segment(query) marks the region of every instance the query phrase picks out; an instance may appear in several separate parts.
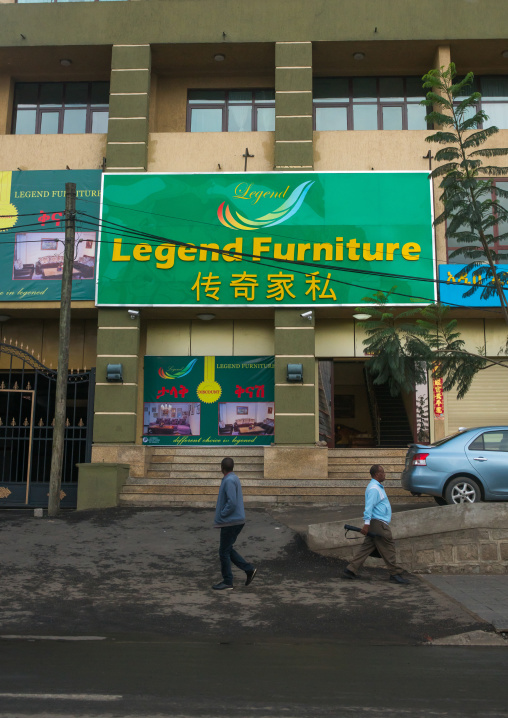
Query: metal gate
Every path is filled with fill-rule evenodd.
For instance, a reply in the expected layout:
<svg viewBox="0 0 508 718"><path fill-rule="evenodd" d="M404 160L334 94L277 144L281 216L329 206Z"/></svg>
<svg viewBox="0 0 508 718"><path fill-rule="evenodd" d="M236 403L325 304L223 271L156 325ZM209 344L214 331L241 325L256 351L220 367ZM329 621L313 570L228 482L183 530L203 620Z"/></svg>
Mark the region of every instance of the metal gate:
<svg viewBox="0 0 508 718"><path fill-rule="evenodd" d="M48 499L55 407L56 371L45 366L33 356L19 347L0 342L0 506L48 507ZM67 389L67 412L61 494L61 506L69 508L77 506L77 464L91 461L95 369L87 371L69 372Z"/></svg>

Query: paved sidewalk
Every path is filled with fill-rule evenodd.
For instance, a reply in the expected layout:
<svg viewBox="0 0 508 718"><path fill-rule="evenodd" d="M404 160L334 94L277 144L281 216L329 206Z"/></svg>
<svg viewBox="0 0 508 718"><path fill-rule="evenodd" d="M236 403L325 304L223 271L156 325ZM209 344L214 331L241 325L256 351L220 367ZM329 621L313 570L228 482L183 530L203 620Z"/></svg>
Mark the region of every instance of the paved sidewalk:
<svg viewBox="0 0 508 718"><path fill-rule="evenodd" d="M477 616L493 625L497 631L508 631L508 575L422 575L421 578L460 603Z"/></svg>

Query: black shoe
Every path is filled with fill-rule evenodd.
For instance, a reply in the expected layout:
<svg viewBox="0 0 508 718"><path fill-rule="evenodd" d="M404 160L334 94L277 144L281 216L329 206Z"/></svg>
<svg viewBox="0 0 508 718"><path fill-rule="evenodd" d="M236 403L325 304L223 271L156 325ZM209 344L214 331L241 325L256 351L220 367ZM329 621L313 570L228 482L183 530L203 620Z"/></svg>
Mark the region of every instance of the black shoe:
<svg viewBox="0 0 508 718"><path fill-rule="evenodd" d="M233 590L235 586L228 584L227 584L222 581L222 582L216 584L211 587L215 590Z"/></svg>
<svg viewBox="0 0 508 718"><path fill-rule="evenodd" d="M246 571L246 576L247 576L245 584L245 586L251 585L250 584L254 578L257 572L257 568L254 568L254 569L250 571Z"/></svg>
<svg viewBox="0 0 508 718"><path fill-rule="evenodd" d="M399 584L408 584L411 582L410 581L406 579L400 574L393 574L395 575L390 575L389 581L395 582Z"/></svg>
<svg viewBox="0 0 508 718"><path fill-rule="evenodd" d="M343 573L344 577L349 579L353 579L357 578L357 575L352 571L347 568L345 568Z"/></svg>

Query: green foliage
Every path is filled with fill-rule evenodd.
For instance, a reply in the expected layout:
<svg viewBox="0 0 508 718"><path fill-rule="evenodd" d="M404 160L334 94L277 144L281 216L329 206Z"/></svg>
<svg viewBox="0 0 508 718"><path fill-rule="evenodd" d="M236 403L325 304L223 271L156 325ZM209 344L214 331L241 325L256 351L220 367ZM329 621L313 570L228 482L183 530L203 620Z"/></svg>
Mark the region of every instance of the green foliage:
<svg viewBox="0 0 508 718"><path fill-rule="evenodd" d="M449 318L449 309L440 304L436 304L395 314L387 305L390 293L377 292L373 297L366 297L363 301L373 304L357 309L372 315L369 320L361 323L368 337L364 340L365 352L372 355L367 362L367 369L373 377L374 383L379 384L387 382L393 397L402 391L409 392L414 391L415 385L426 382L426 372L428 367L435 378L442 378L444 390L449 391L455 388L459 399L466 394L476 373L497 363L486 359L481 353L475 354L466 350L457 328L457 320Z"/></svg>
<svg viewBox="0 0 508 718"><path fill-rule="evenodd" d="M458 81L455 66L452 62L449 67L431 70L423 78L423 87L429 90L423 102L430 110L426 120L442 128L427 137L426 142L446 145L436 152L435 158L440 164L431 173L432 178L441 178L443 211L435 220L436 225L446 221L446 236L461 247L450 255L451 259L461 254L470 260L465 269L460 266L460 274L474 270L473 275L485 277L482 283L473 284L464 296L469 296L475 292L481 292L481 298L485 299L497 292L508 324L507 305L501 283L508 280L508 274L496 272L495 262L508 259L508 253L495 251L495 242L503 239L508 235L494 236L494 228L501 222L508 222L508 210L498 200L508 197L505 190L493 184L489 177L498 177L508 173L508 167L483 164L482 158L493 158L508 155L508 148L481 147L499 130L495 126L480 128L488 119L486 113L478 109L478 102L481 98L480 92L472 91L475 76L471 72Z"/></svg>

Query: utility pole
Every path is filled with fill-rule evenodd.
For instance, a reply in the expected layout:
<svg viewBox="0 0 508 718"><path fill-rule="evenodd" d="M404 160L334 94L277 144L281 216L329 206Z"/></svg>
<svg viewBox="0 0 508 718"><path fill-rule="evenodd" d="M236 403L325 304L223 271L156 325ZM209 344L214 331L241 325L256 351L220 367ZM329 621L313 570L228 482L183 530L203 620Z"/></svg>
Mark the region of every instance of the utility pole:
<svg viewBox="0 0 508 718"><path fill-rule="evenodd" d="M58 361L55 404L55 419L53 437L49 493L48 516L56 516L60 508L60 497L64 448L68 375L71 309L72 278L75 242L76 183L65 183L65 235L64 260L62 274Z"/></svg>

